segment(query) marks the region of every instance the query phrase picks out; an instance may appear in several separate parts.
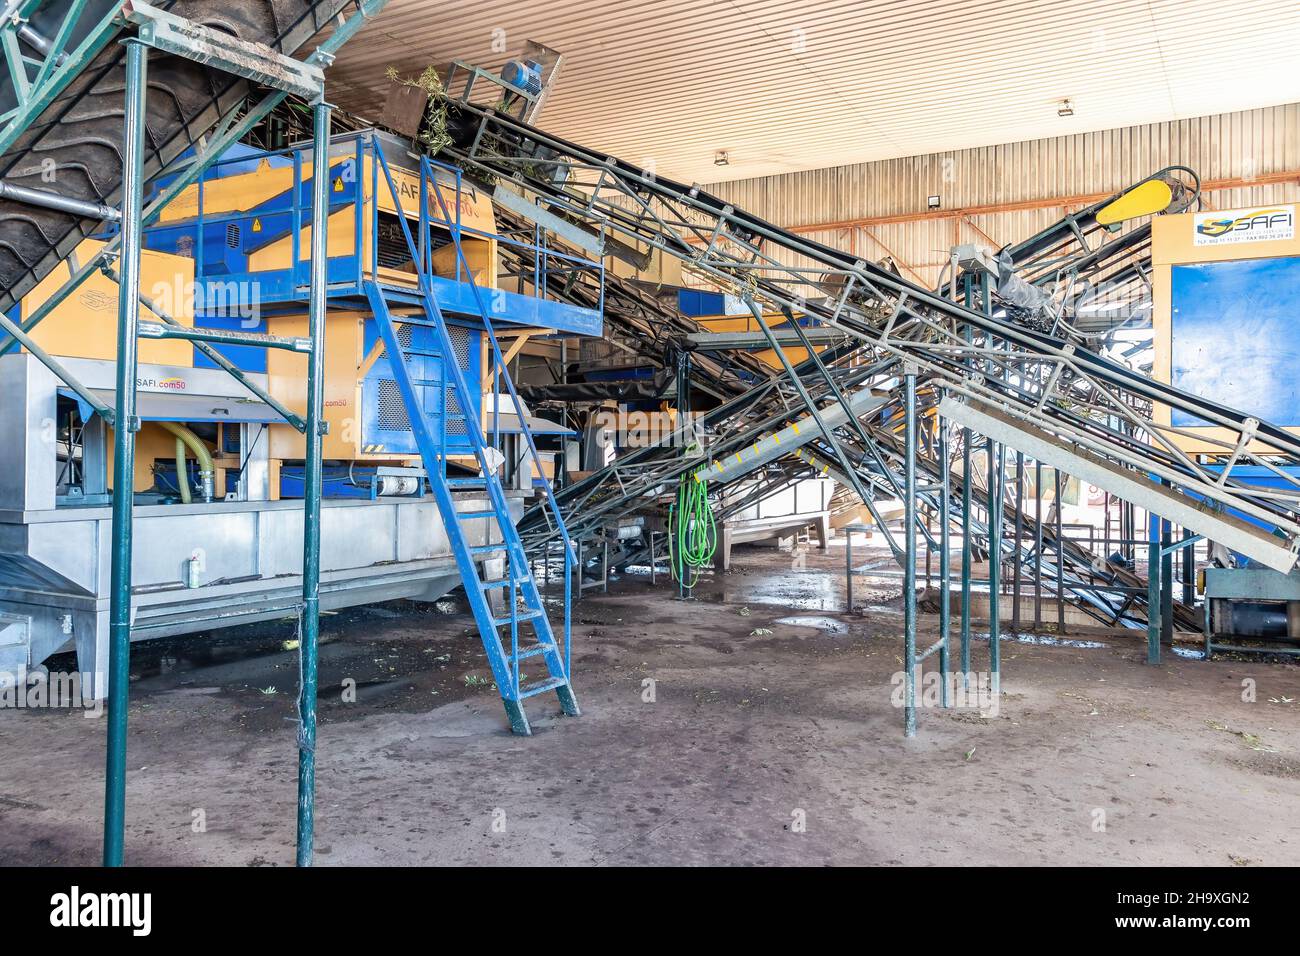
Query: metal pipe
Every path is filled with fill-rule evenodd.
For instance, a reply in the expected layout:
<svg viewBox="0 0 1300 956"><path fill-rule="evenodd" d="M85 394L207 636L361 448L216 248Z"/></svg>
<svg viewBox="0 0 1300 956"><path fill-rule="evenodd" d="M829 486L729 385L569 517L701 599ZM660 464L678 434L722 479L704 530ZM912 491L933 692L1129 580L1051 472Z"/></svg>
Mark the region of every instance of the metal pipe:
<svg viewBox="0 0 1300 956"><path fill-rule="evenodd" d="M917 556L916 523L916 367L910 364L905 366L904 376L905 388L905 441L904 538L904 601L905 733L907 737L915 737L917 730L916 701L916 562Z"/></svg>
<svg viewBox="0 0 1300 956"><path fill-rule="evenodd" d="M1015 494L1015 514L1013 538L1013 555L1014 553L1012 599L1012 625L1013 633L1019 633L1021 626L1022 562L1021 542L1024 528L1023 519L1024 490L1023 477L1025 458L1023 452L1016 451Z"/></svg>
<svg viewBox="0 0 1300 956"><path fill-rule="evenodd" d="M20 203L50 209L84 218L117 222L122 218L119 211L105 204L75 199L47 191L26 187L0 180L0 197Z"/></svg>
<svg viewBox="0 0 1300 956"><path fill-rule="evenodd" d="M306 867L312 864L314 820L317 672L318 662L321 516L324 361L328 250L329 148L331 105L322 100L315 104L314 124L310 300L309 304L309 334L312 344L308 365L304 476L303 606L301 611L299 717L298 748L299 752L296 865Z"/></svg>
<svg viewBox="0 0 1300 956"><path fill-rule="evenodd" d="M1162 548L1161 571L1161 641L1167 645L1172 645L1174 624L1173 613L1173 591L1174 579L1173 570L1172 525L1169 519L1163 519L1161 525L1161 542Z"/></svg>
<svg viewBox="0 0 1300 956"><path fill-rule="evenodd" d="M990 649L990 673L991 688L995 701L1000 698L1000 608L1003 466L1004 446L990 438L988 444L989 466L988 478L989 602ZM981 296L981 310L984 316L992 316L992 306L990 278L987 273L981 273L979 280ZM991 378L997 366L991 357L987 364L986 374ZM996 340L990 333L986 339L990 351L997 348ZM1009 342L1004 340L1004 345L1010 350Z"/></svg>
<svg viewBox="0 0 1300 956"><path fill-rule="evenodd" d="M127 39L126 45L121 250L122 283L119 289L111 558L110 581L110 629L103 863L110 868L123 863L132 578L131 573L136 432L139 427L135 408L138 353L136 332L142 243L143 152L146 111L148 47L136 39Z"/></svg>
<svg viewBox="0 0 1300 956"><path fill-rule="evenodd" d="M1161 565L1159 526L1160 520L1155 514L1148 514L1148 570L1147 615L1148 619L1147 638L1147 663L1152 665L1160 663L1161 603L1160 569Z"/></svg>
<svg viewBox="0 0 1300 956"><path fill-rule="evenodd" d="M1043 466L1041 460L1036 459L1034 484L1035 504L1034 528L1035 540L1034 552L1035 564L1035 591L1034 630L1041 633L1042 625L1043 567L1042 559L1043 549Z"/></svg>
<svg viewBox="0 0 1300 956"><path fill-rule="evenodd" d="M940 461L940 559L939 564L940 590L940 659L942 704L945 708L951 706L949 686L949 643L951 624L950 591L951 568L950 541L951 501L951 478L947 428L946 420L936 415L938 434L937 450Z"/></svg>
<svg viewBox="0 0 1300 956"><path fill-rule="evenodd" d="M848 525L844 529L846 538L845 542L846 558L846 610L851 613L853 609L853 581L852 536L853 532L852 526Z"/></svg>
<svg viewBox="0 0 1300 956"><path fill-rule="evenodd" d="M987 442L987 480L988 550L990 668L995 694L1000 670L1000 598L1001 576L1000 554L1001 536L1001 471L999 459L1002 447L990 438Z"/></svg>
<svg viewBox="0 0 1300 956"><path fill-rule="evenodd" d="M1054 468L1055 520L1055 535L1057 555L1056 564L1057 624L1057 634L1064 634L1065 628L1064 558L1063 502L1062 498L1064 487L1063 477L1059 469Z"/></svg>
<svg viewBox="0 0 1300 956"><path fill-rule="evenodd" d="M971 447L972 433L968 427L962 428L962 514L961 518L962 540L961 567L960 642L960 662L963 678L963 687L969 690L969 675L971 671L971 606L972 546L971 546L973 490L971 473L972 461ZM965 305L969 308L973 299L972 278L968 275L963 278ZM963 337L968 343L971 339L971 331L968 325L963 332Z"/></svg>

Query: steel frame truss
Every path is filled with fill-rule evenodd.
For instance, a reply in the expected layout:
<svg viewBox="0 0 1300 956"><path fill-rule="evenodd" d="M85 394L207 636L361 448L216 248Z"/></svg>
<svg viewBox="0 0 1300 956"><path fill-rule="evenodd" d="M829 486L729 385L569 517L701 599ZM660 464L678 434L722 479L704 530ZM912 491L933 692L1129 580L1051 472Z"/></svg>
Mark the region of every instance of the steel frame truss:
<svg viewBox="0 0 1300 956"><path fill-rule="evenodd" d="M1278 461L1300 457L1300 441L1280 427L1149 379L1074 342L1016 326L951 302L875 265L785 231L731 207L694 186L687 187L540 132L514 120L468 104L451 105L459 136L449 152L469 170L509 180L558 214L590 220L644 248L680 258L686 268L745 298L813 319L844 332L878 360L916 363L919 382L998 407L1023 427L1069 442L1155 483L1162 482L1277 528L1288 540L1293 559L1300 536L1300 483L1279 468ZM1200 425L1222 428L1227 437L1217 443L1228 463L1220 472L1183 451L1175 441L1187 428L1156 424L1157 411L1187 415ZM1262 465L1281 478L1286 487L1267 491L1233 478L1232 469L1241 464ZM1216 520L1207 510L1196 529L1213 536Z"/></svg>

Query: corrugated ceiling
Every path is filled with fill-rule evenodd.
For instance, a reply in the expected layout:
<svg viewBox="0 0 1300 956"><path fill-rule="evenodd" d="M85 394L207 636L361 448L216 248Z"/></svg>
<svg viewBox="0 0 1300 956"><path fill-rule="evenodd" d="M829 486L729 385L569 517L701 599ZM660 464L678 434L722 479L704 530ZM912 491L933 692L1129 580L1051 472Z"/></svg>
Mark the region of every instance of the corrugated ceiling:
<svg viewBox="0 0 1300 956"><path fill-rule="evenodd" d="M1083 132L1300 101L1300 4L1295 0L866 0L590 0L445 2L393 0L375 23L344 49L330 75L332 98L346 109L377 116L386 93L388 66L410 74L457 57L495 70L532 38L566 54L566 66L540 124L550 131L686 181L710 182ZM1072 99L1076 115L1061 119L1056 106L1064 98ZM712 164L717 150L729 151L729 167Z"/></svg>

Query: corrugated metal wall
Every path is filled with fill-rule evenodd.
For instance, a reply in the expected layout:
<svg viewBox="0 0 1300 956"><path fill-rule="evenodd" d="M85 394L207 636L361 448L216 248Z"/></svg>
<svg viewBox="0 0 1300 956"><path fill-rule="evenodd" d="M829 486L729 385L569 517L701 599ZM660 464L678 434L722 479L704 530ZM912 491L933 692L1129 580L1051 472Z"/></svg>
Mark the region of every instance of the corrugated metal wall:
<svg viewBox="0 0 1300 956"><path fill-rule="evenodd" d="M1076 209L1084 197L1113 193L1168 165L1189 165L1205 183L1235 184L1206 192L1209 209L1300 200L1300 103L1291 105L1128 128L714 184L710 192L781 227L798 227L811 238L874 260L892 255L906 276L933 287L953 243L972 241L995 247L1027 237L1061 217L1070 199ZM927 196L941 196L941 212L927 216ZM995 209L1017 203L1038 208ZM913 217L907 221L879 221L892 217ZM815 229L823 224L844 224L836 228Z"/></svg>

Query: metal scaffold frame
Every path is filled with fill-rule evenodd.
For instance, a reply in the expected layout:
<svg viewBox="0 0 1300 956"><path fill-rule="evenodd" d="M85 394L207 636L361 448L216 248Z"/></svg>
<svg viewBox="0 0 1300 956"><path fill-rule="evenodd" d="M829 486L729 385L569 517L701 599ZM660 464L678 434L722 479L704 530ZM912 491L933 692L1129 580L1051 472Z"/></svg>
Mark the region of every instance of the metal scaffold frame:
<svg viewBox="0 0 1300 956"><path fill-rule="evenodd" d="M213 34L139 1L101 21L74 51L60 49L86 3L72 3L55 45L47 49L34 78L25 76L32 59L19 53L14 36L21 22L11 18L0 28L0 38L21 100L0 135L5 148L122 28L135 27L136 35L126 37L125 115L121 209L70 209L120 223L120 229L89 262L70 264L71 277L20 326L0 314L0 325L9 335L0 341L0 352L21 344L82 398L94 397L63 367L30 339L29 333L97 270L109 276L119 285L115 409L95 399L89 402L114 428L110 620L103 860L105 866L121 866L124 850L132 588L131 576L135 454L137 341L140 336L184 336L306 436L302 600L299 620L301 665L298 742L297 864L311 864L314 825L317 653L319 627L321 460L328 205L328 156L331 107L324 99L323 73L337 50L385 7L387 0L357 0L354 13L338 22L330 36L304 61L294 60L264 45ZM200 330L175 331L179 325L140 293L140 267L144 227L157 220L163 209L291 93L308 97L314 112L312 237L308 344L259 334ZM159 174L174 177L145 208L144 141L149 50L153 49L195 60L209 68L226 71L272 88L256 105L231 111L218 122L208 141L188 157L173 163ZM308 399L305 419L291 414L210 347L215 342L261 348L287 348L308 354ZM61 202L55 195L25 197L9 194L7 198L49 206ZM162 326L139 321L142 306L162 318ZM28 13L38 5L32 0L10 5Z"/></svg>

